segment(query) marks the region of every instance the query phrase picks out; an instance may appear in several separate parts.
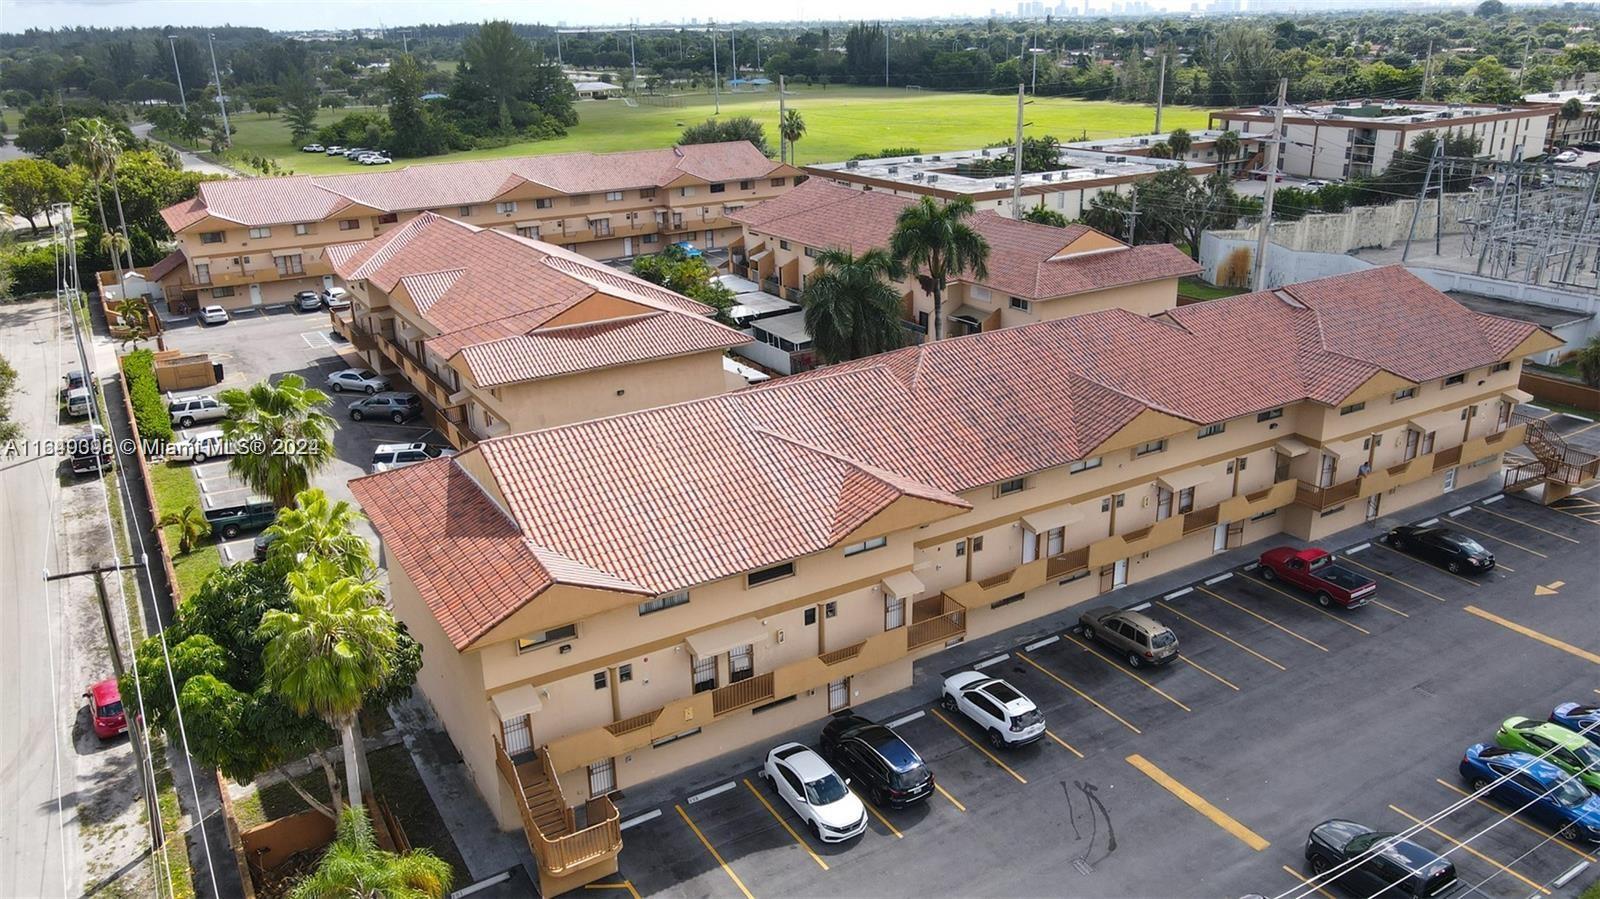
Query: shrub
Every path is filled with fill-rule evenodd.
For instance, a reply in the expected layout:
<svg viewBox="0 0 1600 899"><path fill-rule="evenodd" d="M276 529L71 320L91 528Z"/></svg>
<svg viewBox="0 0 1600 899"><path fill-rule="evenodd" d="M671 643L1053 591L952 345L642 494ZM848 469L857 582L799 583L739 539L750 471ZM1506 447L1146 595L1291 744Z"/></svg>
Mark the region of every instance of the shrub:
<svg viewBox="0 0 1600 899"><path fill-rule="evenodd" d="M126 379L134 415L142 439L146 441L171 441L174 435L167 409L156 379L153 352L148 350L138 350L122 357L122 367Z"/></svg>
<svg viewBox="0 0 1600 899"><path fill-rule="evenodd" d="M57 285L57 266L55 252L51 246L43 245L17 250L2 259L12 279L12 294L18 296L53 291Z"/></svg>

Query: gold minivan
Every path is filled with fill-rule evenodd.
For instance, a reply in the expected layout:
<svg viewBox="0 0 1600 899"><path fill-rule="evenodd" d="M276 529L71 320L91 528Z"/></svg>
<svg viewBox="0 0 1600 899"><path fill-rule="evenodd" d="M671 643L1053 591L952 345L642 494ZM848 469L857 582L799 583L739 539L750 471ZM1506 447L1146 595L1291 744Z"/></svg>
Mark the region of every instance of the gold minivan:
<svg viewBox="0 0 1600 899"><path fill-rule="evenodd" d="M1165 665L1179 657L1179 644L1177 636L1170 628L1139 612L1122 610L1114 607L1099 607L1084 612L1080 617L1080 629L1085 639L1096 640L1125 657L1130 667L1137 668L1147 665Z"/></svg>

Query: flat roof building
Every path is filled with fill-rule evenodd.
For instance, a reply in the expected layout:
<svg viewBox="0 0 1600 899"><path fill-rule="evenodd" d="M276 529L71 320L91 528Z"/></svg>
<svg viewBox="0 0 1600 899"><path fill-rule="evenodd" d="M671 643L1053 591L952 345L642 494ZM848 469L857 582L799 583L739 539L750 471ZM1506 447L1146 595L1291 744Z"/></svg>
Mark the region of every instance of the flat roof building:
<svg viewBox="0 0 1600 899"><path fill-rule="evenodd" d="M1524 103L1548 108L1550 118L1550 145L1555 146L1566 146L1579 143L1588 143L1600 141L1600 89L1532 93L1524 95L1522 99ZM1582 109L1582 114L1574 119L1565 119L1559 111L1569 100L1577 99Z"/></svg>

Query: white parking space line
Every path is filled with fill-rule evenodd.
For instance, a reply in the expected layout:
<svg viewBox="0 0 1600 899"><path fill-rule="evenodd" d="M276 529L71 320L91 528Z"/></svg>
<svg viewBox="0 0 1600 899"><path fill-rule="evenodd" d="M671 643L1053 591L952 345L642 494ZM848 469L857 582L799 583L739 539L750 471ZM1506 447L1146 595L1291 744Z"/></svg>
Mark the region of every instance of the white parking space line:
<svg viewBox="0 0 1600 899"><path fill-rule="evenodd" d="M1027 651L1035 651L1040 648L1059 642L1061 638L1059 635L1054 635L1024 646Z"/></svg>
<svg viewBox="0 0 1600 899"><path fill-rule="evenodd" d="M625 830L654 819L660 817L662 813L660 809L656 809L651 811L637 816L621 822L620 829Z"/></svg>
<svg viewBox="0 0 1600 899"><path fill-rule="evenodd" d="M925 717L925 711L919 710L888 722L888 726L891 728L902 726L911 722Z"/></svg>
<svg viewBox="0 0 1600 899"><path fill-rule="evenodd" d="M735 789L737 785L735 781L730 781L721 785L690 796L686 799L686 803L693 804Z"/></svg>
<svg viewBox="0 0 1600 899"><path fill-rule="evenodd" d="M1371 542L1365 542L1348 548L1343 551L1343 555L1351 555L1362 551L1371 547Z"/></svg>
<svg viewBox="0 0 1600 899"><path fill-rule="evenodd" d="M1439 519L1436 517L1418 523L1417 527L1429 527L1439 523Z"/></svg>
<svg viewBox="0 0 1600 899"><path fill-rule="evenodd" d="M1145 611L1151 607L1151 603L1147 601L1128 608L1125 611L1138 612Z"/></svg>
<svg viewBox="0 0 1600 899"><path fill-rule="evenodd" d="M1464 506L1447 513L1449 517L1456 517L1470 511L1472 507L1470 506Z"/></svg>
<svg viewBox="0 0 1600 899"><path fill-rule="evenodd" d="M332 342L329 337L327 331L308 331L301 334L302 340L310 347L314 349L326 348L332 346Z"/></svg>
<svg viewBox="0 0 1600 899"><path fill-rule="evenodd" d="M1010 658L1010 654L1006 653L982 661L973 665L974 669L980 669L994 665L1004 661Z"/></svg>
<svg viewBox="0 0 1600 899"><path fill-rule="evenodd" d="M1163 598L1170 600L1179 597L1192 593L1194 589L1191 587L1186 587L1176 591L1166 594Z"/></svg>
<svg viewBox="0 0 1600 899"><path fill-rule="evenodd" d="M1204 582L1208 586L1217 584L1231 578L1234 575L1230 572L1209 579Z"/></svg>
<svg viewBox="0 0 1600 899"><path fill-rule="evenodd" d="M219 544L218 548L225 563L231 565L253 557L254 549L254 537L241 539L226 543Z"/></svg>
<svg viewBox="0 0 1600 899"><path fill-rule="evenodd" d="M1486 505L1502 501L1505 498L1503 494L1498 494L1494 496L1484 499L1481 504Z"/></svg>

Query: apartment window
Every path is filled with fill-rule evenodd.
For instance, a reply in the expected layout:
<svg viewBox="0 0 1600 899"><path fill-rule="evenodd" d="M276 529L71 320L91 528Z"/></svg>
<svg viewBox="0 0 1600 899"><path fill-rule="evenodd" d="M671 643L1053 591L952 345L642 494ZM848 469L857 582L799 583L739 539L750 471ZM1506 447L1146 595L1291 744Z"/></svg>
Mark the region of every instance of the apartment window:
<svg viewBox="0 0 1600 899"><path fill-rule="evenodd" d="M224 232L220 231L212 231L210 232L201 232L199 236L202 244L216 244L224 242L225 236Z"/></svg>
<svg viewBox="0 0 1600 899"><path fill-rule="evenodd" d="M717 688L717 660L715 656L694 659L692 670L692 688L694 693L706 692Z"/></svg>
<svg viewBox="0 0 1600 899"><path fill-rule="evenodd" d="M905 622L905 602L903 598L887 593L884 598L885 617L884 630L889 631L903 626Z"/></svg>
<svg viewBox="0 0 1600 899"><path fill-rule="evenodd" d="M624 196L624 191L608 191L605 195L606 202L617 202L623 200Z"/></svg>
<svg viewBox="0 0 1600 899"><path fill-rule="evenodd" d="M1340 415L1347 415L1362 411L1365 407L1365 402L1359 402L1347 405L1340 408Z"/></svg>
<svg viewBox="0 0 1600 899"><path fill-rule="evenodd" d="M781 187L785 186L787 182L786 178L780 178L774 178L770 179L770 187Z"/></svg>
<svg viewBox="0 0 1600 899"><path fill-rule="evenodd" d="M788 241L780 239L779 244L780 249L785 250L790 250L790 245Z"/></svg>
<svg viewBox="0 0 1600 899"><path fill-rule="evenodd" d="M684 186L679 188L679 197L687 197L695 195L697 189L693 186Z"/></svg>
<svg viewBox="0 0 1600 899"><path fill-rule="evenodd" d="M1281 407L1276 408L1264 411L1258 414L1257 419L1258 422L1265 422L1271 420L1282 418L1285 410Z"/></svg>
<svg viewBox="0 0 1600 899"><path fill-rule="evenodd" d="M844 547L844 555L848 557L879 548L884 547L887 542L886 536L879 536L856 543L851 544Z"/></svg>
<svg viewBox="0 0 1600 899"><path fill-rule="evenodd" d="M1135 457L1164 452L1167 447L1167 441L1164 439L1144 443L1135 448Z"/></svg>
<svg viewBox="0 0 1600 899"><path fill-rule="evenodd" d="M1046 555L1052 557L1059 555L1064 551L1064 527L1058 527L1048 531L1046 537Z"/></svg>
<svg viewBox="0 0 1600 899"><path fill-rule="evenodd" d="M359 220L353 219L340 220L338 226L340 231L346 231L357 230L360 226Z"/></svg>
<svg viewBox="0 0 1600 899"><path fill-rule="evenodd" d="M1500 362L1493 364L1490 368L1490 374L1495 374L1511 370L1511 362Z"/></svg>
<svg viewBox="0 0 1600 899"><path fill-rule="evenodd" d="M1226 423L1214 423L1201 428L1197 434L1197 439L1202 439L1225 432Z"/></svg>
<svg viewBox="0 0 1600 899"><path fill-rule="evenodd" d="M804 255L809 258L816 258L819 252L815 247L805 246L803 250Z"/></svg>
<svg viewBox="0 0 1600 899"><path fill-rule="evenodd" d="M300 236L305 236L313 233L313 225L306 223L298 223L293 226L295 235Z"/></svg>
<svg viewBox="0 0 1600 899"><path fill-rule="evenodd" d="M617 670L618 674L618 683L624 683L631 682L632 678L632 668L631 664L624 664L619 666Z"/></svg>
<svg viewBox="0 0 1600 899"><path fill-rule="evenodd" d="M754 180L741 180L739 183L739 190L744 191L748 191L754 188Z"/></svg>
<svg viewBox="0 0 1600 899"><path fill-rule="evenodd" d="M1416 397L1418 392L1418 387L1409 387L1395 391L1392 396L1392 401L1397 402Z"/></svg>
<svg viewBox="0 0 1600 899"><path fill-rule="evenodd" d="M1193 511L1194 505L1194 487L1187 487L1179 491L1177 495L1177 512L1180 514L1185 514Z"/></svg>
<svg viewBox="0 0 1600 899"><path fill-rule="evenodd" d="M638 604L638 614L642 616L666 609L687 604L689 600L689 594L688 590L684 590L662 595Z"/></svg>
<svg viewBox="0 0 1600 899"><path fill-rule="evenodd" d="M302 256L299 254L276 256L275 261L277 271L280 276L303 274Z"/></svg>
<svg viewBox="0 0 1600 899"><path fill-rule="evenodd" d="M576 634L576 624L570 624L550 629L540 633L519 638L517 642L517 651L521 653L543 647L552 643L575 638Z"/></svg>
<svg viewBox="0 0 1600 899"><path fill-rule="evenodd" d="M790 561L751 572L747 574L747 587L754 587L769 582L793 576L794 572L794 563Z"/></svg>
<svg viewBox="0 0 1600 899"><path fill-rule="evenodd" d="M606 671L600 671L593 674L593 683L594 689L605 689L608 685L608 677Z"/></svg>
<svg viewBox="0 0 1600 899"><path fill-rule="evenodd" d="M271 237L271 229L268 227L254 227L249 229L249 237L252 239L262 239Z"/></svg>
<svg viewBox="0 0 1600 899"><path fill-rule="evenodd" d="M473 207L469 205L458 206L458 216L463 218L470 217L473 213Z"/></svg>
<svg viewBox="0 0 1600 899"><path fill-rule="evenodd" d="M1073 462L1069 466L1069 473L1072 474L1101 467L1103 461L1103 457L1091 457Z"/></svg>
<svg viewBox="0 0 1600 899"><path fill-rule="evenodd" d="M1405 441L1403 451L1403 461L1408 461L1416 457L1418 452L1421 436L1420 432L1408 427L1405 431Z"/></svg>
<svg viewBox="0 0 1600 899"><path fill-rule="evenodd" d="M828 704L830 713L840 711L848 707L850 703L850 678L845 678L828 684Z"/></svg>
<svg viewBox="0 0 1600 899"><path fill-rule="evenodd" d="M496 203L496 212L500 214L505 214L512 213L517 211L518 205L516 201L509 201Z"/></svg>
<svg viewBox="0 0 1600 899"><path fill-rule="evenodd" d="M1031 303L1027 300L1014 296L1010 298L1010 308L1020 311L1027 312L1031 311Z"/></svg>
<svg viewBox="0 0 1600 899"><path fill-rule="evenodd" d="M398 222L398 214L392 212L383 214L377 217L377 224L392 224Z"/></svg>
<svg viewBox="0 0 1600 899"><path fill-rule="evenodd" d="M656 188L644 188L639 191L639 195L641 200L652 199L656 198Z"/></svg>
<svg viewBox="0 0 1600 899"><path fill-rule="evenodd" d="M217 299L231 297L235 295L235 289L230 286L225 287L216 287L211 290L211 294L212 298Z"/></svg>
<svg viewBox="0 0 1600 899"><path fill-rule="evenodd" d="M653 245L659 242L659 236L653 232L642 236L642 243L646 245Z"/></svg>
<svg viewBox="0 0 1600 899"><path fill-rule="evenodd" d="M709 188L709 192L713 194L725 192L725 183L712 183Z"/></svg>
<svg viewBox="0 0 1600 899"><path fill-rule="evenodd" d="M1020 492L1025 489L1025 478L1016 478L1001 482L998 486L997 491L997 496L1004 496Z"/></svg>
<svg viewBox="0 0 1600 899"><path fill-rule="evenodd" d="M829 601L823 605L824 613L824 618L831 619L837 617L838 607L837 601Z"/></svg>
<svg viewBox="0 0 1600 899"><path fill-rule="evenodd" d="M522 237L536 240L540 238L540 226L535 225L533 226L517 226L516 233Z"/></svg>
<svg viewBox="0 0 1600 899"><path fill-rule="evenodd" d="M804 610L803 622L805 626L814 626L817 621L817 609L814 607L809 607Z"/></svg>
<svg viewBox="0 0 1600 899"><path fill-rule="evenodd" d="M672 227L676 230L682 230L684 222L682 212L672 212Z"/></svg>
<svg viewBox="0 0 1600 899"><path fill-rule="evenodd" d="M610 758L605 758L588 766L589 790L589 797L599 797L614 791L616 787L614 767L614 760Z"/></svg>
<svg viewBox="0 0 1600 899"><path fill-rule="evenodd" d="M930 321L930 316L928 312L920 310L917 314L917 325L922 333L927 333Z"/></svg>
<svg viewBox="0 0 1600 899"><path fill-rule="evenodd" d="M958 541L955 545L955 556L958 558L962 557L966 555L966 545L965 541Z"/></svg>
<svg viewBox="0 0 1600 899"><path fill-rule="evenodd" d="M750 643L741 646L735 647L728 652L730 683L736 683L748 679L753 676L753 647Z"/></svg>
<svg viewBox="0 0 1600 899"><path fill-rule="evenodd" d="M1424 434L1421 443L1421 453L1425 455L1433 453L1435 444L1436 431L1429 431Z"/></svg>
<svg viewBox="0 0 1600 899"><path fill-rule="evenodd" d="M203 263L198 263L194 266L195 272L195 279L197 284L205 285L211 283L209 264Z"/></svg>
<svg viewBox="0 0 1600 899"><path fill-rule="evenodd" d="M1447 387L1462 384L1466 378L1466 373L1453 375L1446 377L1443 381L1443 386Z"/></svg>
<svg viewBox="0 0 1600 899"><path fill-rule="evenodd" d="M609 219L594 219L589 222L595 236L600 237L609 236L612 232L611 223Z"/></svg>

